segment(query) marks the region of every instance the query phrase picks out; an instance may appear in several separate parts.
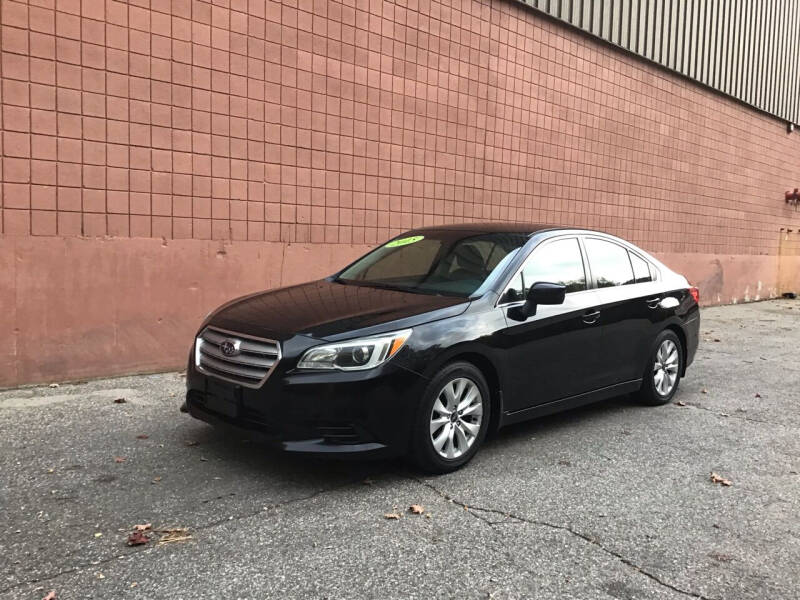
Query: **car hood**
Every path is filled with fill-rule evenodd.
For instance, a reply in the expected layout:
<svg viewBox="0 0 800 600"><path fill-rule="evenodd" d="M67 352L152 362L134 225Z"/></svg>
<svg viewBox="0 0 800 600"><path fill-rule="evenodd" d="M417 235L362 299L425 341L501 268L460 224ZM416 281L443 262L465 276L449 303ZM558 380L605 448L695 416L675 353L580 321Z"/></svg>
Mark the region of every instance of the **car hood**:
<svg viewBox="0 0 800 600"><path fill-rule="evenodd" d="M418 294L322 280L263 292L243 297L222 306L209 317L206 324L235 332L282 341L299 334L325 340L335 340L358 335L369 335L391 330L409 327L459 314L467 308L469 301L464 298Z"/></svg>

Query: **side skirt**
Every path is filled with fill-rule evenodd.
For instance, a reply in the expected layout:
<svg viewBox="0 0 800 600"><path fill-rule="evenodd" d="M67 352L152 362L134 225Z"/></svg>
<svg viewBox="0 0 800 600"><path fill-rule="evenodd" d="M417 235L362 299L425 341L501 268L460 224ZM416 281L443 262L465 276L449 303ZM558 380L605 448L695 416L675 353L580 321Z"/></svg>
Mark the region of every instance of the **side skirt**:
<svg viewBox="0 0 800 600"><path fill-rule="evenodd" d="M637 379L562 399L508 413L503 414L500 426L503 426L575 408L610 398L639 390L643 380Z"/></svg>

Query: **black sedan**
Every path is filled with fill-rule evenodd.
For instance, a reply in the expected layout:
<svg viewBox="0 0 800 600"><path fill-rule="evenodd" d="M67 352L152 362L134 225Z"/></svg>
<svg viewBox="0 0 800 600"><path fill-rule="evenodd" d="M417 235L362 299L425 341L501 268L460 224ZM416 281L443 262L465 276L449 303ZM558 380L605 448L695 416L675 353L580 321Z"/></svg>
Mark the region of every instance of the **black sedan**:
<svg viewBox="0 0 800 600"><path fill-rule="evenodd" d="M286 451L336 455L382 456L407 455L428 472L446 472L461 467L475 455L485 438L502 426L631 392L647 405L670 402L698 347L699 314L697 289L644 251L617 237L589 230L505 224L463 224L413 230L396 237L327 279L246 296L220 307L205 320L196 337L188 366L186 411L203 421L250 430Z"/></svg>

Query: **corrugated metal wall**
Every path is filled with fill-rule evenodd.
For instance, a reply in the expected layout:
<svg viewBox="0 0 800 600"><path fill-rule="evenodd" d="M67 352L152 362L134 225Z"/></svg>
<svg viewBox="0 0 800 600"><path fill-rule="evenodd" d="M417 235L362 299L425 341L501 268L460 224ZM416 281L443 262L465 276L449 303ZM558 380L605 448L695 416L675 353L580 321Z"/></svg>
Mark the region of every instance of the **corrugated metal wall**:
<svg viewBox="0 0 800 600"><path fill-rule="evenodd" d="M519 0L524 3L601 38L732 96L787 121L800 124L800 0Z"/></svg>

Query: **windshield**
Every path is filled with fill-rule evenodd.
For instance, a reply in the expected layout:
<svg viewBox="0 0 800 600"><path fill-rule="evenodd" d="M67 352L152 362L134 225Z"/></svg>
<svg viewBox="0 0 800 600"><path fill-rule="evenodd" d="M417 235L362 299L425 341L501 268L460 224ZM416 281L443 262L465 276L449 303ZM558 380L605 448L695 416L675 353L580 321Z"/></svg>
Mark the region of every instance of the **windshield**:
<svg viewBox="0 0 800 600"><path fill-rule="evenodd" d="M336 280L340 282L388 288L420 293L451 295L469 297L494 273L499 273L518 248L526 243L527 235L520 233L497 233L470 235L463 232L442 231L438 232L427 232L423 235L410 235L392 240L368 254L340 273Z"/></svg>

